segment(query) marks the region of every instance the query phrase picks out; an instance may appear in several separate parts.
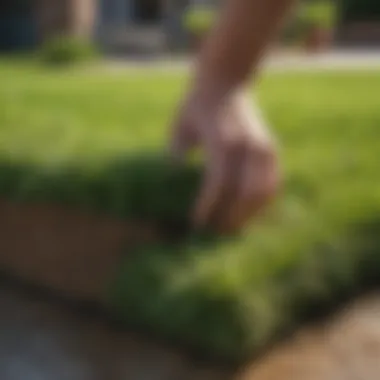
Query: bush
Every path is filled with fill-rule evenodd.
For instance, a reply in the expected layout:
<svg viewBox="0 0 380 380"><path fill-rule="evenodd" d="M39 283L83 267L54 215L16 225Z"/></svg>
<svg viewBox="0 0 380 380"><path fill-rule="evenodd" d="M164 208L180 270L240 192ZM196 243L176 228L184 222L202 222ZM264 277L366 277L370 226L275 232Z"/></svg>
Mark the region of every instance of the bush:
<svg viewBox="0 0 380 380"><path fill-rule="evenodd" d="M289 45L297 45L301 43L304 38L306 34L306 25L304 21L300 18L298 14L297 14L292 17L286 25L282 34L281 40L284 44Z"/></svg>
<svg viewBox="0 0 380 380"><path fill-rule="evenodd" d="M203 7L197 6L199 7L194 7L189 9L185 14L184 19L184 23L185 29L194 35L204 35L209 31L213 24L215 17L215 10L209 7Z"/></svg>
<svg viewBox="0 0 380 380"><path fill-rule="evenodd" d="M337 8L331 1L325 0L304 4L306 3L302 4L299 10L300 15L299 16L305 23L311 26L316 26L329 29L333 28L336 22L337 12Z"/></svg>
<svg viewBox="0 0 380 380"><path fill-rule="evenodd" d="M82 39L64 36L58 36L46 42L42 49L42 58L44 62L53 65L68 65L82 63L92 61L97 57L98 53L94 45L88 41Z"/></svg>
<svg viewBox="0 0 380 380"><path fill-rule="evenodd" d="M330 1L326 0L322 0L318 1L301 3L295 10L284 30L282 38L285 43L289 44L300 44L306 37L311 28L318 27L325 29L332 29L336 23L337 15L337 6Z"/></svg>

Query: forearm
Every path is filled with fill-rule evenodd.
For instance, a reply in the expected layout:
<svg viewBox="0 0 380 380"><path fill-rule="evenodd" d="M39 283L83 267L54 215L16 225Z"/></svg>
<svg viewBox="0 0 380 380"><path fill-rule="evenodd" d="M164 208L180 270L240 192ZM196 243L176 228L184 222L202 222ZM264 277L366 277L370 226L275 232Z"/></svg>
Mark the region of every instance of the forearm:
<svg viewBox="0 0 380 380"><path fill-rule="evenodd" d="M207 87L210 92L214 91L223 96L233 90L244 86L258 66L263 54L277 33L288 10L296 0L227 0L217 24L207 40L198 61L196 82L203 87Z"/></svg>

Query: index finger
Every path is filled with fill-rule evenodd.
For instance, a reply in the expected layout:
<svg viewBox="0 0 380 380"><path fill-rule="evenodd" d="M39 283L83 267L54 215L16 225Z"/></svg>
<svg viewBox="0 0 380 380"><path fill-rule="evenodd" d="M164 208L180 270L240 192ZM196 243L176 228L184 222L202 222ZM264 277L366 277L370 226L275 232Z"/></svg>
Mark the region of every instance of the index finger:
<svg viewBox="0 0 380 380"><path fill-rule="evenodd" d="M196 228L204 228L210 220L217 206L217 205L223 194L226 180L227 170L227 158L225 153L221 149L214 145L209 147L203 181L194 209L192 219Z"/></svg>

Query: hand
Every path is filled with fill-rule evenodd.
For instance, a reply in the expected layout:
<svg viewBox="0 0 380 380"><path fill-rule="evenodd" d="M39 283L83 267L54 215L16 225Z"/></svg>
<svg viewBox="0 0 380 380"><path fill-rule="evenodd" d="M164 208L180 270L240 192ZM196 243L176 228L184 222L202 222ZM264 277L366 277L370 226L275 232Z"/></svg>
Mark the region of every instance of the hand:
<svg viewBox="0 0 380 380"><path fill-rule="evenodd" d="M209 228L224 233L230 233L238 231L254 216L266 206L276 192L278 181L278 175L276 155L273 142L259 115L258 110L254 111L251 103L243 93L236 94L223 101L214 96L207 96L201 91L193 91L186 100L174 125L172 148L173 155L178 159L184 159L188 151L193 148L199 146L204 149L205 159L205 170L203 184L193 211L192 218L195 226L199 228Z"/></svg>

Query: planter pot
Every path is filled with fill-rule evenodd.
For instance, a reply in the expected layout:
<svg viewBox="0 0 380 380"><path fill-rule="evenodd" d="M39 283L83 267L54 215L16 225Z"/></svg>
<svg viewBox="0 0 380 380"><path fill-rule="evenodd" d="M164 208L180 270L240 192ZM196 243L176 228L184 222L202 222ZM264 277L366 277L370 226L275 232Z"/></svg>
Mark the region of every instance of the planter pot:
<svg viewBox="0 0 380 380"><path fill-rule="evenodd" d="M307 51L312 52L318 52L327 50L331 47L333 35L332 31L329 29L321 27L312 27L309 31L306 37L305 43L305 47Z"/></svg>
<svg viewBox="0 0 380 380"><path fill-rule="evenodd" d="M190 39L190 47L192 51L196 53L197 52L200 50L203 44L206 37L206 33L192 33Z"/></svg>

